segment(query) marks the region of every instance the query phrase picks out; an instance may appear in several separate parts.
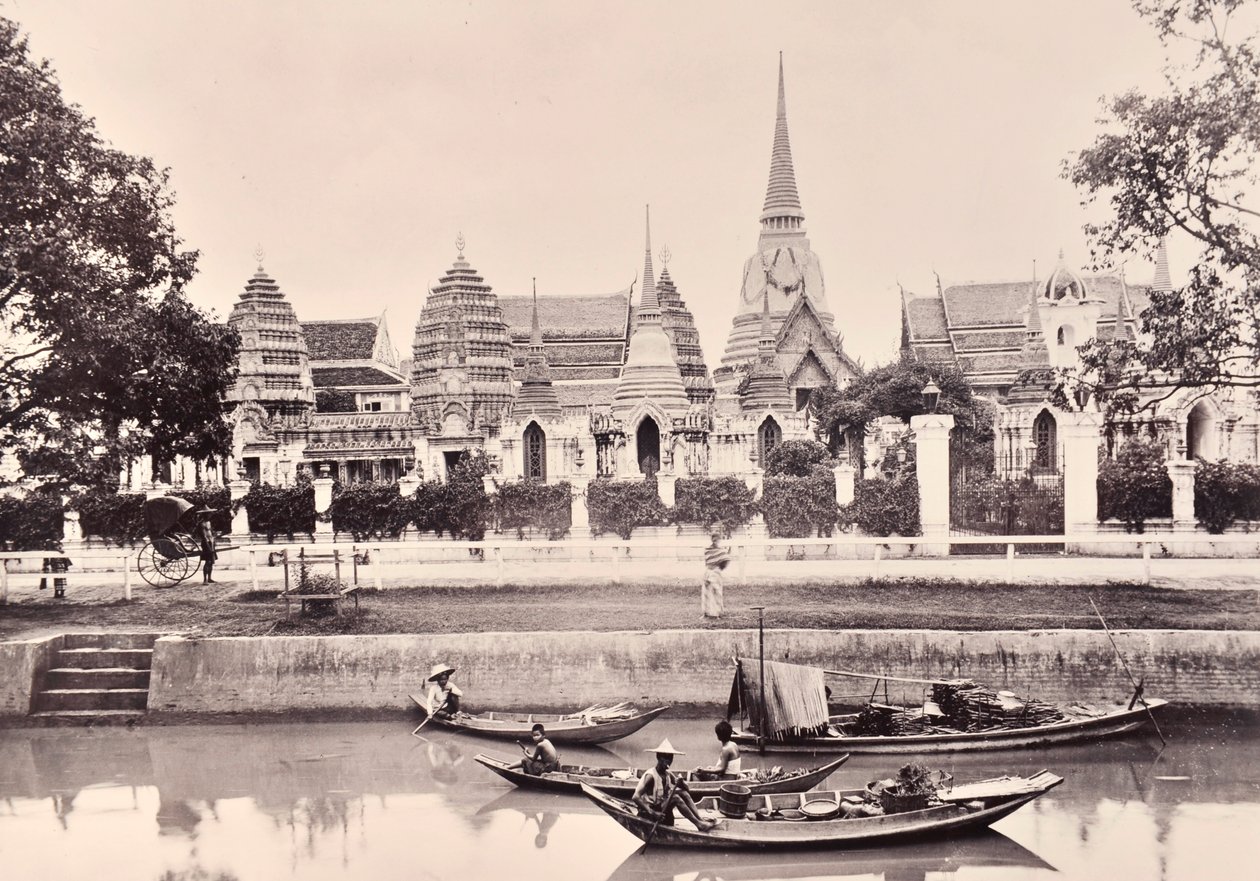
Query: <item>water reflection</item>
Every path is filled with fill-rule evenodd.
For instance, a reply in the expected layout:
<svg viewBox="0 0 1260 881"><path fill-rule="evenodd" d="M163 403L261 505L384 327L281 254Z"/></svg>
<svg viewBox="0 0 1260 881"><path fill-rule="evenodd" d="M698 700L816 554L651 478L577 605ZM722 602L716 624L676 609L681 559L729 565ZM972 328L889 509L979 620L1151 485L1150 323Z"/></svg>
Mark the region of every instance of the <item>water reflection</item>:
<svg viewBox="0 0 1260 881"><path fill-rule="evenodd" d="M125 877L163 881L276 881L280 879L471 879L509 877L516 881L606 878L680 880L781 878L976 879L1223 879L1250 877L1250 840L1260 821L1260 778L1255 759L1260 741L1253 716L1181 721L1163 753L1147 737L1044 751L929 758L961 781L1007 772L1029 774L1047 766L1068 778L1065 785L998 824L998 831L977 838L879 850L770 855L652 849L639 855L639 842L580 798L514 789L470 760L478 751L506 756L512 747L445 732L413 739L406 723L20 730L0 731L0 864L5 881ZM707 763L713 748L710 721L663 721L606 748L567 749L565 761L608 766L644 765L646 750L665 734L697 764ZM896 768L898 757L855 757L828 782L833 786L858 786ZM745 765L815 765L816 756L748 756Z"/></svg>

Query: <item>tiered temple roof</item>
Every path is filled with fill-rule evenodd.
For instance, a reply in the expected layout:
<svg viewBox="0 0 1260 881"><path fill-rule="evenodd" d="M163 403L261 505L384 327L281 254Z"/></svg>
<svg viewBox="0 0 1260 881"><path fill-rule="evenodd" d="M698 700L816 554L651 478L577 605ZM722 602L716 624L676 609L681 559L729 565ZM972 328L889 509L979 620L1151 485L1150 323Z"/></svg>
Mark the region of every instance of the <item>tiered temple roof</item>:
<svg viewBox="0 0 1260 881"><path fill-rule="evenodd" d="M740 391L740 404L743 411L760 411L767 409L790 411L794 410L794 402L776 352L776 337L771 327L768 293L763 300L763 313L761 337L759 344L759 356Z"/></svg>
<svg viewBox="0 0 1260 881"><path fill-rule="evenodd" d="M457 242L459 253L450 269L431 290L416 324L413 346L413 365L411 377L412 409L424 430L432 434L444 429L450 434L456 423L451 419L462 419L468 436L497 430L503 412L512 404L512 346L499 304L491 286L464 260L462 235Z"/></svg>
<svg viewBox="0 0 1260 881"><path fill-rule="evenodd" d="M670 339L676 361L679 367L691 403L706 403L714 399L714 386L705 362L694 318L678 291L670 275L668 267L669 252L666 248L661 255L663 265L656 289L664 330Z"/></svg>
<svg viewBox="0 0 1260 881"><path fill-rule="evenodd" d="M521 385L513 405L513 414L520 416L532 414L545 419L558 418L562 415L561 406L554 387L545 351L537 307L537 296L535 289L531 321L531 337L522 372Z"/></svg>
<svg viewBox="0 0 1260 881"><path fill-rule="evenodd" d="M255 401L271 413L293 414L314 405L314 392L306 342L295 312L276 282L260 266L240 295L227 320L228 325L236 329L241 337L237 380L227 399L238 402Z"/></svg>

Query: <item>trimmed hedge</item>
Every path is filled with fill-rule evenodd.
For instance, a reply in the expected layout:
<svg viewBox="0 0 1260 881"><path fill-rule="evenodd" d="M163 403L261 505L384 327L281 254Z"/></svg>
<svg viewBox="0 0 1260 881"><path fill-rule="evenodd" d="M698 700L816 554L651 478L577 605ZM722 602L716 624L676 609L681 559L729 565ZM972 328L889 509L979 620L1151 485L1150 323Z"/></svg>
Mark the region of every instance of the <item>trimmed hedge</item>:
<svg viewBox="0 0 1260 881"><path fill-rule="evenodd" d="M1199 458L1196 466L1194 508L1196 519L1212 534L1221 534L1236 521L1260 520L1260 466L1224 461L1210 462Z"/></svg>
<svg viewBox="0 0 1260 881"><path fill-rule="evenodd" d="M772 447L763 464L766 477L790 476L795 477L810 477L818 466L834 464L830 453L826 445L817 441L809 440L782 441Z"/></svg>
<svg viewBox="0 0 1260 881"><path fill-rule="evenodd" d="M719 477L678 478L675 485L675 504L672 514L673 521L677 524L691 524L711 528L717 523L728 536L733 529L747 525L755 515L758 509L754 491L739 478L731 476Z"/></svg>
<svg viewBox="0 0 1260 881"><path fill-rule="evenodd" d="M566 536L572 527L572 488L568 482L546 484L535 478L506 484L498 485L494 501L498 527L501 531L516 530L518 539L523 539L526 528L546 531L549 540L557 540Z"/></svg>
<svg viewBox="0 0 1260 881"><path fill-rule="evenodd" d="M633 529L637 527L666 525L669 521L669 510L659 498L656 480L649 478L642 481L628 482L600 479L590 482L586 493L591 532L594 537L607 532L615 533L624 540L629 540Z"/></svg>
<svg viewBox="0 0 1260 881"><path fill-rule="evenodd" d="M797 538L830 536L839 518L839 507L836 502L836 489L834 473L824 465L815 465L810 476L802 477L786 476L765 478L760 506L769 535L776 538L784 537Z"/></svg>
<svg viewBox="0 0 1260 881"><path fill-rule="evenodd" d="M1097 488L1098 498L1098 518L1100 522L1113 518L1124 522L1127 532L1143 533L1145 521L1154 517L1171 517L1172 499L1172 484L1165 465L1165 447L1157 441L1146 441L1134 439L1124 444L1113 459L1101 458L1098 468Z"/></svg>
<svg viewBox="0 0 1260 881"><path fill-rule="evenodd" d="M885 537L895 534L902 536L916 536L921 534L920 500L917 477L913 473L899 479L880 479L860 480L855 484L853 502L840 507L840 520L846 527L855 526L866 535Z"/></svg>
<svg viewBox="0 0 1260 881"><path fill-rule="evenodd" d="M351 533L357 542L373 537L386 537L397 538L407 526L411 518L410 500L405 500L401 497L397 483L362 482L343 486L334 494L329 511L334 533Z"/></svg>
<svg viewBox="0 0 1260 881"><path fill-rule="evenodd" d="M88 492L73 498L69 506L80 514L80 525L83 535L102 539L109 544L121 545L144 540L146 533L143 513L144 495L136 493L122 493Z"/></svg>
<svg viewBox="0 0 1260 881"><path fill-rule="evenodd" d="M232 519L234 511L229 490L225 487L211 487L203 489L174 490L171 495L183 498L196 508L209 507L216 510L210 517L213 530L218 534L230 534L232 530ZM191 529L196 520L190 515L185 524Z"/></svg>
<svg viewBox="0 0 1260 881"><path fill-rule="evenodd" d="M54 550L59 549L63 534L64 507L60 495L38 492L21 498L0 495L0 548L10 551Z"/></svg>
<svg viewBox="0 0 1260 881"><path fill-rule="evenodd" d="M268 542L273 543L278 535L283 535L292 542L297 534L305 534L314 539L316 519L314 488L310 480L302 475L295 485L285 487L254 483L249 492L242 501L248 512L250 530L254 533L267 535Z"/></svg>

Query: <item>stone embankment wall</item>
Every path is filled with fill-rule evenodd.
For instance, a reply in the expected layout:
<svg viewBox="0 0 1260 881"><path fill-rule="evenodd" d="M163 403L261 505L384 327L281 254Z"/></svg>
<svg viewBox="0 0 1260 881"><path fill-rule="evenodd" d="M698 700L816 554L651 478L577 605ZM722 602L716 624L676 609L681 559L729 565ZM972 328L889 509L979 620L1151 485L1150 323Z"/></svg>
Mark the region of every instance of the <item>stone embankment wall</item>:
<svg viewBox="0 0 1260 881"><path fill-rule="evenodd" d="M188 639L170 636L156 642L149 702L151 713L270 713L297 710L378 710L408 708L408 694L422 692L431 664L442 660L455 666L467 709L567 710L625 700L709 712L726 702L731 686L732 656L757 657L756 631L665 631L604 633L572 632ZM985 632L923 631L776 631L766 633L766 658L852 671L876 671L895 676L927 678L972 678L987 685L1046 700L1108 703L1127 700L1132 689L1105 634L1095 630ZM1260 707L1260 632L1132 631L1115 634L1135 676L1144 674L1148 694L1180 703L1226 707ZM890 685L889 699L921 696L922 687ZM872 683L860 680L837 680L854 683L852 693L869 694Z"/></svg>

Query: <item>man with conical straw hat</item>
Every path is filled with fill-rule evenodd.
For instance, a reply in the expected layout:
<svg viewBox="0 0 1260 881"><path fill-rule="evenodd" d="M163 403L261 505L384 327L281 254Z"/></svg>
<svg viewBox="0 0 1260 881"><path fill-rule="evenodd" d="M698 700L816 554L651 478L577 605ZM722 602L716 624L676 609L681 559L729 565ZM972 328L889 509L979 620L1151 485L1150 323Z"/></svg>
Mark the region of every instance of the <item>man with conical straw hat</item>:
<svg viewBox="0 0 1260 881"><path fill-rule="evenodd" d="M714 828L718 822L701 816L685 782L669 771L675 755L686 755L675 749L666 737L657 748L645 750L656 754L656 765L644 772L632 797L633 802L639 807L640 815L666 825L673 825L675 808L700 831L707 832Z"/></svg>
<svg viewBox="0 0 1260 881"><path fill-rule="evenodd" d="M450 676L456 669L448 664L440 663L433 666L428 680L429 686L426 696L425 709L429 716L438 715L445 717L453 716L460 711L460 699L463 693L457 686L450 682Z"/></svg>

